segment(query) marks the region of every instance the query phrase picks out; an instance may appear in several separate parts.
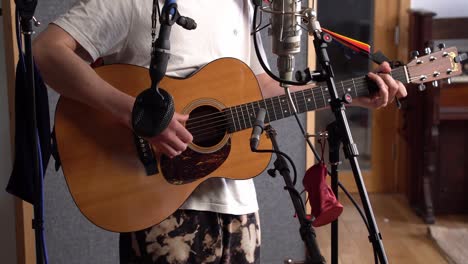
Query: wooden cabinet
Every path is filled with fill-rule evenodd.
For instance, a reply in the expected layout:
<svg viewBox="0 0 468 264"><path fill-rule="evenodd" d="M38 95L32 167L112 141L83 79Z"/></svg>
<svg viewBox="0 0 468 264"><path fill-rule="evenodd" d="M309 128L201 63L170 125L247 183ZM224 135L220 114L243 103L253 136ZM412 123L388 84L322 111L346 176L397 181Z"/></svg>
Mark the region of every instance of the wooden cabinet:
<svg viewBox="0 0 468 264"><path fill-rule="evenodd" d="M452 213L468 213L468 160L468 83L451 84L443 83L436 87L427 84L427 89L421 92L417 88L408 90L409 94L405 111L405 118L406 124L404 133L408 146L407 151L408 163L407 167L408 183L407 194L410 204L423 218L428 224L435 221L434 215ZM410 15L410 49L422 51L426 47L438 46L435 40L444 39L464 38L468 39L468 31L465 25L468 21L466 18L445 19L434 19L435 13L420 11L413 11Z"/></svg>
<svg viewBox="0 0 468 264"><path fill-rule="evenodd" d="M440 91L439 128L439 164L438 175L434 178L433 195L434 207L435 213L468 213L468 111L468 83L460 83L447 86L443 86Z"/></svg>

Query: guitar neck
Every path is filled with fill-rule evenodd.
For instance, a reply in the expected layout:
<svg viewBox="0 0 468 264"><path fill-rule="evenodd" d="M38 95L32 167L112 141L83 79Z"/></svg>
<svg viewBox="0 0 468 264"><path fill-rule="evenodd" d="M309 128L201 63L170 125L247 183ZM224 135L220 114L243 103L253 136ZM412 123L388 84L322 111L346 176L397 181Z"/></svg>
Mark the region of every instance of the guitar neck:
<svg viewBox="0 0 468 264"><path fill-rule="evenodd" d="M293 109L289 102L286 95L282 95L260 100L223 109L229 124L229 132L235 132L253 127L258 109L263 108L266 110L265 122L267 123L288 117L294 114ZM315 87L291 93L292 100L296 107L297 113L302 113L315 110L326 107L329 103L330 99L330 95L326 83ZM339 98L347 93L354 97L368 96L372 91L366 76L336 82L336 88ZM391 74L393 78L400 81L404 84L409 83L409 78L406 69L406 65L392 70Z"/></svg>

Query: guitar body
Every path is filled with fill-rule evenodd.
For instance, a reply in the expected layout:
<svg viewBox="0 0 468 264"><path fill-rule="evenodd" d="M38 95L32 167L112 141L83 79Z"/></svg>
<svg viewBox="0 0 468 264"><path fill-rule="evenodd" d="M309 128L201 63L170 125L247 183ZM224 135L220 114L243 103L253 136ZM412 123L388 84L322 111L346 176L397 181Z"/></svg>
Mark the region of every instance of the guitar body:
<svg viewBox="0 0 468 264"><path fill-rule="evenodd" d="M62 97L58 103L55 119L56 140L65 177L73 199L80 210L94 224L107 230L118 232L126 232L140 230L160 222L177 210L201 182L213 177L222 177L240 180L250 178L260 174L269 163L271 155L250 152L250 129L255 122L256 112L261 108L266 110L265 123L291 116L293 112L285 95L263 99L256 79L249 67L237 59L223 58L210 63L186 79L164 78L159 85L174 97L176 111L190 115L185 127L194 135L193 143L180 155L172 159L160 154L143 139L135 137L131 130L123 126L110 115L83 104ZM414 59L406 65L393 69L390 75L403 83L421 84L451 77L461 74L461 62L467 55L459 56L455 46ZM116 64L97 68L96 72L106 81L127 94L135 96L150 87L149 70L137 66ZM325 85L291 93L291 98L299 113L326 107L330 99ZM369 95L368 79L364 76L336 83L338 98L350 94L357 97ZM271 142L263 135L258 149L271 149ZM142 155L154 152L155 157L148 160L156 161L149 167Z"/></svg>
<svg viewBox="0 0 468 264"><path fill-rule="evenodd" d="M64 175L71 194L80 211L94 224L106 230L117 232L126 232L140 230L160 222L177 210L201 182L213 177L222 177L241 180L259 175L269 163L271 155L251 152L249 142L250 130L246 129L231 134L221 129L223 133L208 140L199 141L194 137L194 143L184 153L173 159L169 159L153 148L158 172L149 176L139 157L133 133L108 114L67 98L61 97L56 110L55 121L56 138ZM159 86L174 97L176 112L190 114L190 119L196 119L197 112L218 111L230 106L263 99L255 76L248 66L236 59L224 58L210 63L186 79L180 79L165 77ZM149 87L151 83L148 70L139 66L115 64L97 68L96 72L105 80L120 90L134 97ZM271 148L271 142L262 135L259 148Z"/></svg>

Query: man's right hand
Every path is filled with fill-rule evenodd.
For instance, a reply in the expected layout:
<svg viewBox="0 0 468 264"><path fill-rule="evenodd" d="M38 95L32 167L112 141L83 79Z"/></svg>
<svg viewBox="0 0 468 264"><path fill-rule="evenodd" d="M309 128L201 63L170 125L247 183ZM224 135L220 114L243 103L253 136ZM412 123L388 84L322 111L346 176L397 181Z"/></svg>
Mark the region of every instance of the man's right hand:
<svg viewBox="0 0 468 264"><path fill-rule="evenodd" d="M164 130L158 135L154 137L148 139L150 143L154 145L158 150L170 158L172 158L182 153L186 149L188 144L192 142L193 137L189 131L185 128L184 124L188 119L189 115L183 115L178 113L174 113L174 115L168 127Z"/></svg>

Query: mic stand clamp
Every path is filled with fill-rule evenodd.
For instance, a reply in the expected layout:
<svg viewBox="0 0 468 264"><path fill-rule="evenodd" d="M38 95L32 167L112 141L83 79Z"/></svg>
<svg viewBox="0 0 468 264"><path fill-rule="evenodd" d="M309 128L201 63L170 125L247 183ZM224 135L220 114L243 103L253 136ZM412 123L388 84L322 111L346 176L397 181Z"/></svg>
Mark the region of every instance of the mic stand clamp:
<svg viewBox="0 0 468 264"><path fill-rule="evenodd" d="M274 169L267 171L273 178L277 170L283 177L286 185L285 189L287 189L290 194L296 213L298 219L300 223L300 235L306 246L308 254L307 255L307 261L304 263L311 264L321 264L326 263L320 252L316 239L316 235L312 225L311 221L306 218L306 213L299 193L294 187L290 174L290 170L286 161L282 155L276 154L277 159L274 162ZM275 153L281 153L276 138L276 132L271 125L267 125L265 129L267 136L271 139L273 147Z"/></svg>
<svg viewBox="0 0 468 264"><path fill-rule="evenodd" d="M310 12L309 29L309 34L314 36L313 41L318 61L322 67L323 75L322 77L325 78L330 96L330 107L335 116L338 128L342 137L343 146L345 157L349 160L360 196L367 220L369 228L369 239L378 258L382 264L387 264L388 262L383 245L382 238L377 226L368 195L363 179L357 158L359 154L357 147L353 140L345 112L344 103L350 101L351 97L347 95L339 99L334 79L334 73L330 61L327 50L328 43L332 41L332 35L322 32L319 22L315 19L316 15Z"/></svg>

